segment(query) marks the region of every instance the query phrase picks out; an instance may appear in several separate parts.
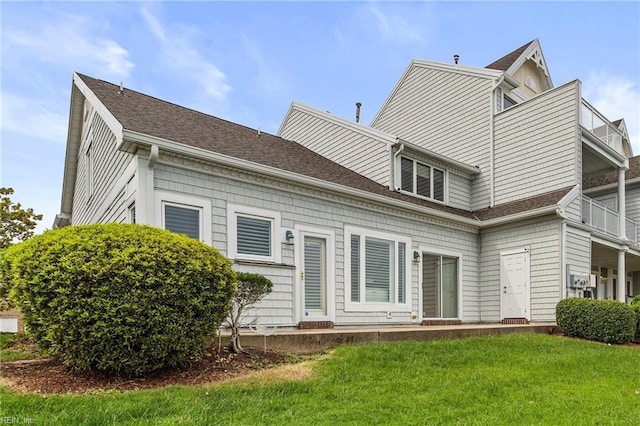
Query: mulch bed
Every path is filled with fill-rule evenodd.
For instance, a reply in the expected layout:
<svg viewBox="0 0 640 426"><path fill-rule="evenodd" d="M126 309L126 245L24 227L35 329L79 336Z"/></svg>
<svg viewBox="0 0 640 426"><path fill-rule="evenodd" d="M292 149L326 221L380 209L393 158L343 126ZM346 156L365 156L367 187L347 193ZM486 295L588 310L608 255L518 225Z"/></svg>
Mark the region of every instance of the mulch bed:
<svg viewBox="0 0 640 426"><path fill-rule="evenodd" d="M267 350L266 354L262 349L245 348L247 353L232 354L225 350L220 353L213 347L202 359L195 361L180 369L161 370L142 378L132 378L100 373L73 374L64 365L52 360L39 360L4 362L0 364L2 383L16 390L47 394L99 392L109 390L123 391L156 388L172 385L193 385L213 383L222 381L257 370L273 367L287 363L289 359L285 354Z"/></svg>

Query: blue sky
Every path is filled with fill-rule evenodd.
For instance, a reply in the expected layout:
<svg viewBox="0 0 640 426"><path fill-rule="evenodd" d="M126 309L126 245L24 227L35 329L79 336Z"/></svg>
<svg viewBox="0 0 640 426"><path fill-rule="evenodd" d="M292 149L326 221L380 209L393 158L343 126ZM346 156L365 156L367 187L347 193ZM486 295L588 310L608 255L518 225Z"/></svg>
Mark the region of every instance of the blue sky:
<svg viewBox="0 0 640 426"><path fill-rule="evenodd" d="M280 2L1 2L1 158L0 185L15 187L14 199L45 215L38 232L51 227L55 215L59 211L72 75L76 71L208 113L275 134L292 100L353 119L356 101L362 102L361 121L367 125L413 58L451 62L454 54L459 54L461 64L482 67L535 38L539 39L555 86L577 78L583 82L583 96L611 120L624 117L628 125L635 154L640 154L640 2Z"/></svg>

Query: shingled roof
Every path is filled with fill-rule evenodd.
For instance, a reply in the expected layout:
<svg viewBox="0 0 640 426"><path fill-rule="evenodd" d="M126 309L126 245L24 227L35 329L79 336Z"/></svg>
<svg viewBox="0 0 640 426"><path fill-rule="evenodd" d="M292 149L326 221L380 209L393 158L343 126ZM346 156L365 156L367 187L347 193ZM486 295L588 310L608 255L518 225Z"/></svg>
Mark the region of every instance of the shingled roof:
<svg viewBox="0 0 640 426"><path fill-rule="evenodd" d="M485 221L525 212L551 206L556 205L561 201L563 197L569 193L573 187L568 187L525 199L515 201L498 205L494 207L475 211L474 213L478 219Z"/></svg>
<svg viewBox="0 0 640 426"><path fill-rule="evenodd" d="M588 189L602 186L610 184L617 183L618 179L618 174L616 170L599 176L584 179L583 184L583 189ZM640 155L629 158L629 169L625 173L625 179L628 180L640 178Z"/></svg>
<svg viewBox="0 0 640 426"><path fill-rule="evenodd" d="M81 79L121 124L124 129L156 137L255 163L345 186L470 219L475 219L471 212L451 207L395 192L306 148L298 143L174 104L125 88L121 94L118 86L101 80L78 74Z"/></svg>
<svg viewBox="0 0 640 426"><path fill-rule="evenodd" d="M532 40L524 45L490 64L485 67L486 68L504 71L507 71L513 64L522 54L535 40Z"/></svg>

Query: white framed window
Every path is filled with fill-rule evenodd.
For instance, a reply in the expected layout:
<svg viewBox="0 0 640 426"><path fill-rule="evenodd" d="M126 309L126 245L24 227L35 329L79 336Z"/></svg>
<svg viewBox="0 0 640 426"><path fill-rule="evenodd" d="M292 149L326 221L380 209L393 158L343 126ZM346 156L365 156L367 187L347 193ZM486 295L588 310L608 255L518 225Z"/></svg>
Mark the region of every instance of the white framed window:
<svg viewBox="0 0 640 426"><path fill-rule="evenodd" d="M211 223L212 218L211 213L211 200L204 198L196 197L188 195L164 191L155 191L156 207L156 217L160 222L158 225L162 228L197 239L210 245L212 240Z"/></svg>
<svg viewBox="0 0 640 426"><path fill-rule="evenodd" d="M503 98L503 110L505 110L514 106L517 105L517 102L511 98L506 95L504 95Z"/></svg>
<svg viewBox="0 0 640 426"><path fill-rule="evenodd" d="M446 185L445 181L447 173L443 170L401 155L400 160L400 191L431 200L444 203L446 195L445 193Z"/></svg>
<svg viewBox="0 0 640 426"><path fill-rule="evenodd" d="M238 205L227 205L227 221L228 255L231 259L237 259L261 261L277 263L281 263L280 243L280 228L281 216L279 212Z"/></svg>
<svg viewBox="0 0 640 426"><path fill-rule="evenodd" d="M87 202L90 201L94 192L94 165L93 144L90 142L87 147L85 154L85 161L86 183L86 188ZM88 136L91 138L91 134Z"/></svg>
<svg viewBox="0 0 640 426"><path fill-rule="evenodd" d="M136 222L136 209L135 202L131 204L130 204L127 211L128 221L131 224L135 224Z"/></svg>
<svg viewBox="0 0 640 426"><path fill-rule="evenodd" d="M393 234L348 226L345 229L345 311L382 311L407 312L411 311L410 291L411 273L409 255L411 244L411 239Z"/></svg>

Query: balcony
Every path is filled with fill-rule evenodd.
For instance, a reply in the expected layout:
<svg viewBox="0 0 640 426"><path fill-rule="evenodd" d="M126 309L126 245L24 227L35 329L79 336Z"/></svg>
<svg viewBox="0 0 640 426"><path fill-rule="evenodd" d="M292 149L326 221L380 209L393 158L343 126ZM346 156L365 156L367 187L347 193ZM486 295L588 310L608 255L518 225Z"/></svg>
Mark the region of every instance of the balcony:
<svg viewBox="0 0 640 426"><path fill-rule="evenodd" d="M599 112L585 100L582 98L580 116L580 125L598 139L621 155L624 155L623 144L623 134L614 126Z"/></svg>
<svg viewBox="0 0 640 426"><path fill-rule="evenodd" d="M619 213L588 197L583 195L582 198L582 222L601 232L615 237L619 237ZM625 218L625 228L626 238L633 243L638 243L637 234L637 222L629 218Z"/></svg>

